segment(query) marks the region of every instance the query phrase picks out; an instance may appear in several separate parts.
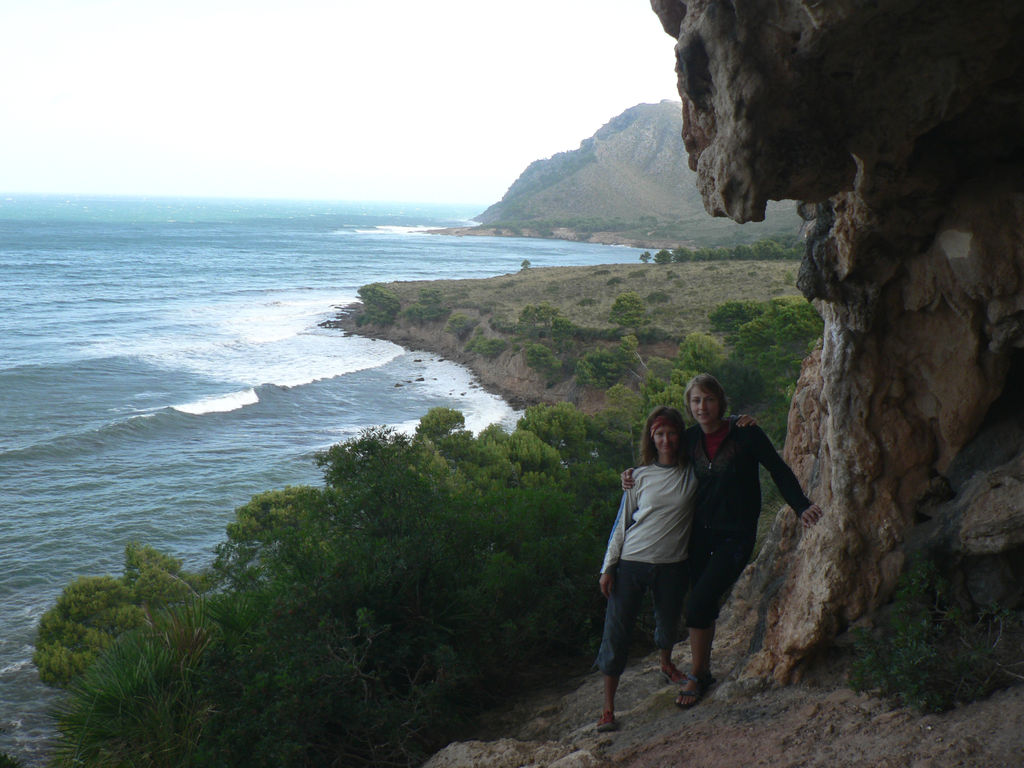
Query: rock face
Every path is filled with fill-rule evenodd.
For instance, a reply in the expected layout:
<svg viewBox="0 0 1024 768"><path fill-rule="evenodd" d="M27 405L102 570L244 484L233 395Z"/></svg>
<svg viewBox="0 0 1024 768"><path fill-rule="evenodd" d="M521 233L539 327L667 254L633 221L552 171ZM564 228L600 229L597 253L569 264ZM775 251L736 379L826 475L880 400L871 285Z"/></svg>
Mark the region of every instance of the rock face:
<svg viewBox="0 0 1024 768"><path fill-rule="evenodd" d="M878 0L874 2L651 0L665 30L675 38L685 142L707 212L739 221L760 220L768 200L798 199L813 229L798 285L825 317L824 343L801 375L791 413L787 457L828 517L805 534L784 514L763 553L738 583L728 621L747 627L753 639L746 673L789 681L825 642L889 598L908 552L918 548L938 549L960 568L966 597L1020 601L1020 556L1024 542L1024 405L1016 394L1024 390L1024 45L1024 4L1003 0Z"/></svg>

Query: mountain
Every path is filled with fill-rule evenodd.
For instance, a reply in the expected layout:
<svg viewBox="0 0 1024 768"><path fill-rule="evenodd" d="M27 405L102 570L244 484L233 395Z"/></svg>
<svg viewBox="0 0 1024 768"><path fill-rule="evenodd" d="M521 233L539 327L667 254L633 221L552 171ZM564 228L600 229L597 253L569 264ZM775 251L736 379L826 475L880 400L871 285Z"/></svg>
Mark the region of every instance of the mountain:
<svg viewBox="0 0 1024 768"><path fill-rule="evenodd" d="M801 222L791 201L770 204L765 221L741 225L727 219L716 219L706 213L697 185L697 174L690 170L682 138L681 103L666 100L656 104L641 104L625 110L572 150L530 163L501 199L475 218L486 227L527 228L541 234L565 228L576 234L600 231L649 235L649 239L699 246L727 245L770 237L792 237L798 233Z"/></svg>

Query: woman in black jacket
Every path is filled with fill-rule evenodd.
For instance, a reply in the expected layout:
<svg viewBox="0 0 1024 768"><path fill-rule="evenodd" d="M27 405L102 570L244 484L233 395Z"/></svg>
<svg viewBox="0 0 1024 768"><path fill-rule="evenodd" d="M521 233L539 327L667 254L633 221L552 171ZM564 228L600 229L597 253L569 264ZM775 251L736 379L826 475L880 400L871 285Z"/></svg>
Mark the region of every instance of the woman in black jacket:
<svg viewBox="0 0 1024 768"><path fill-rule="evenodd" d="M675 703L682 707L693 706L713 680L710 673L710 660L715 624L722 598L748 563L754 547L761 504L759 464L767 469L787 504L795 511L805 527L813 526L821 517L822 510L806 498L794 474L778 454L768 437L759 427L735 428L733 421L724 418L728 402L720 382L709 374L701 374L690 380L685 395L687 413L697 424L686 431L685 437L698 481L695 516L690 545L690 577L691 589L686 608L693 667Z"/></svg>

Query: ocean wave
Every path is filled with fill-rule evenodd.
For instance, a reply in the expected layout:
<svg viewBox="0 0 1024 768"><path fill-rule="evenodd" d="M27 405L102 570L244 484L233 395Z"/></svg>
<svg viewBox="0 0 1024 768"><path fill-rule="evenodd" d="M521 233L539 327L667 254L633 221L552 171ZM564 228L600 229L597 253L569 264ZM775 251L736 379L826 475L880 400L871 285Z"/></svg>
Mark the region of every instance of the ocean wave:
<svg viewBox="0 0 1024 768"><path fill-rule="evenodd" d="M98 451L117 444L126 439L142 439L165 428L169 418L185 418L180 414L175 414L171 408L158 411L140 412L126 418L97 425L93 424L40 441L0 451L0 460L41 460L71 456L79 456L85 452Z"/></svg>
<svg viewBox="0 0 1024 768"><path fill-rule="evenodd" d="M233 411L259 402L259 398L254 388L250 388L245 390L234 392L224 395L206 398L186 404L171 406L173 410L193 415L202 415L210 413L220 413Z"/></svg>

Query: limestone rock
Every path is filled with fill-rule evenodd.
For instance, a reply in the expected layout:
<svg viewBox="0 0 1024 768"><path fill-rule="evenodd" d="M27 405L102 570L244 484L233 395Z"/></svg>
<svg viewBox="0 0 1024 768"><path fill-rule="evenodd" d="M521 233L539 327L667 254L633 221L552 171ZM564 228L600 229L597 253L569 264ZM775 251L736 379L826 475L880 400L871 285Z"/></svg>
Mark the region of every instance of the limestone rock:
<svg viewBox="0 0 1024 768"><path fill-rule="evenodd" d="M452 743L432 757L424 764L423 768L595 768L603 763L586 750L578 750L561 743L551 742L544 743L519 741L512 739L501 739L496 741L476 741Z"/></svg>
<svg viewBox="0 0 1024 768"><path fill-rule="evenodd" d="M879 0L875 2L652 0L664 28L677 39L677 73L683 104L683 137L708 212L742 221L761 219L768 200L797 199L812 231L798 284L826 320L822 346L804 368L793 402L786 456L827 517L813 529L803 532L792 515L781 515L761 555L737 584L726 620L750 631L747 673L789 682L829 639L889 598L910 546L920 539L945 547L975 602L997 595L1012 601L1022 538L1022 444L994 464L957 461L983 429L1015 417L996 405L1004 392L1024 390L1024 131L1024 5L1003 0L956 1Z"/></svg>

